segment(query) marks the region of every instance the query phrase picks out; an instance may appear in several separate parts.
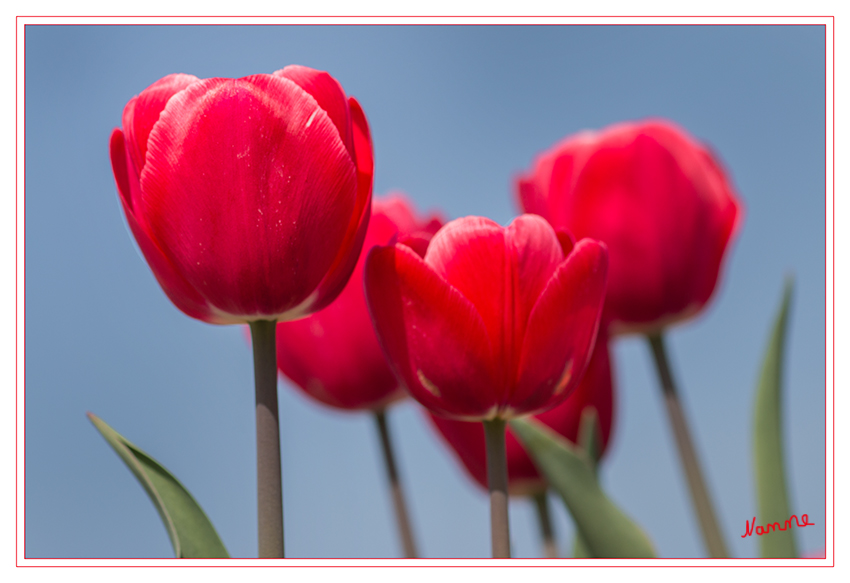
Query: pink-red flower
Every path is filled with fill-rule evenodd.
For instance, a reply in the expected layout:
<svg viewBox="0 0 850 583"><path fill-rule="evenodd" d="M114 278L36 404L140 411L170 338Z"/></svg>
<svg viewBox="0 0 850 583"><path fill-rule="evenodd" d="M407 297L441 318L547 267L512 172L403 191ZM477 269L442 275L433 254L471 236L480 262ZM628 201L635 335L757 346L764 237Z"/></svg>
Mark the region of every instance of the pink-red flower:
<svg viewBox="0 0 850 583"><path fill-rule="evenodd" d="M523 210L544 216L552 225L569 229L576 237L589 237L606 242L610 255L610 272L605 310L615 332L655 332L670 323L690 317L703 308L715 288L724 254L741 216L739 199L720 165L711 152L679 128L664 120L614 125L598 133L584 132L566 139L538 157L532 171L518 179L519 200Z"/></svg>
<svg viewBox="0 0 850 583"><path fill-rule="evenodd" d="M373 165L371 140L365 116L356 100L347 97L338 82L326 73L291 65L271 75L256 75L239 79L203 79L181 74L166 76L129 101L124 110L121 130L114 130L110 143L112 166L126 218L144 256L166 294L186 314L207 322L221 324L268 320L288 320L302 317L329 304L343 289L357 261L369 219Z"/></svg>
<svg viewBox="0 0 850 583"><path fill-rule="evenodd" d="M330 306L304 319L277 324L277 361L279 369L307 394L328 405L344 409L382 409L388 404L406 395L389 367L378 343L366 304L363 288L363 268L368 251L376 245L385 245L395 240L415 241L427 246L427 242L442 225L442 220L435 216L421 219L415 215L412 205L406 198L398 195L383 199L373 199L372 213L361 256L353 274L344 290Z"/></svg>
<svg viewBox="0 0 850 583"><path fill-rule="evenodd" d="M604 453L611 433L613 410L613 386L608 342L604 335L604 330L600 330L592 356L585 372L574 392L560 405L535 416L536 420L543 423L573 443L577 443L582 412L589 406L596 410L600 430L601 446L600 455ZM429 414L430 419L445 441L453 450L470 476L484 488L488 488L484 429L481 423L456 421ZM544 490L546 485L526 451L508 427L506 441L509 488L511 493L517 495L533 494Z"/></svg>
<svg viewBox="0 0 850 583"><path fill-rule="evenodd" d="M588 239L574 243L568 232L557 232L541 217L524 214L505 227L481 217L466 217L449 222L434 236L423 256L402 243L372 249L366 264L366 296L379 340L396 373L413 397L437 415L466 420L508 419L520 415L544 411L566 399L583 373L596 335L605 289L607 254L604 244Z"/></svg>

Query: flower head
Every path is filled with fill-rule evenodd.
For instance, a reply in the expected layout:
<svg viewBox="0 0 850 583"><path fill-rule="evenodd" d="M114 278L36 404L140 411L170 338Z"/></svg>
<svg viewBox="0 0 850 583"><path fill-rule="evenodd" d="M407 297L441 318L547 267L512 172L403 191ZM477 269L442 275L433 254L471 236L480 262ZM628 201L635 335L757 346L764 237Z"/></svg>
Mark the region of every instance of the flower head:
<svg viewBox="0 0 850 583"><path fill-rule="evenodd" d="M453 220L436 233L423 256L402 243L372 249L366 264L366 295L373 321L383 348L396 373L414 398L437 415L466 420L504 418L543 411L563 401L576 385L586 365L597 330L605 287L607 255L603 244L587 239L574 244L568 233L556 231L540 216L522 215L505 228L481 216Z"/></svg>
<svg viewBox="0 0 850 583"><path fill-rule="evenodd" d="M569 137L538 157L532 170L517 180L519 203L525 211L544 216L555 228L567 228L578 237L589 237L606 242L610 255L610 272L605 310L614 332L654 332L671 323L693 316L708 302L715 288L725 251L741 219L741 205L730 182L713 154L681 129L664 120L614 125L598 133L586 132Z"/></svg>
<svg viewBox="0 0 850 583"><path fill-rule="evenodd" d="M170 75L153 84L125 105L121 129L112 131L110 155L122 206L134 237L164 291L179 309L192 317L216 324L300 318L329 304L341 292L356 263L368 223L371 195L373 159L368 125L360 107L329 74L294 65L271 74L232 79L199 79L190 75Z"/></svg>

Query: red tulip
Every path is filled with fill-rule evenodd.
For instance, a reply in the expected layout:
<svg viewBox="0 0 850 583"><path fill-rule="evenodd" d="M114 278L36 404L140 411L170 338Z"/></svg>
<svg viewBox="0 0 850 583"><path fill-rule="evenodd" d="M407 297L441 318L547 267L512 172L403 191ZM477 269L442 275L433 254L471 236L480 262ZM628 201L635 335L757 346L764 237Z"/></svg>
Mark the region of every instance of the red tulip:
<svg viewBox="0 0 850 583"><path fill-rule="evenodd" d="M544 216L553 226L567 228L578 237L589 237L606 242L610 255L610 275L605 310L615 332L632 331L650 333L697 313L712 296L726 248L741 217L739 200L721 166L708 150L679 128L665 121L613 125L599 133L586 132L568 138L538 157L533 170L518 179L518 194L523 210Z"/></svg>
<svg viewBox="0 0 850 583"><path fill-rule="evenodd" d="M267 320L288 320L302 317L329 304L343 289L357 261L369 220L373 164L370 131L359 104L327 73L292 65L271 75L256 75L239 79L201 79L177 73L161 79L130 100L123 111L123 130L113 130L109 152L125 215L140 248L165 293L185 314L210 323L222 324Z"/></svg>
<svg viewBox="0 0 850 583"><path fill-rule="evenodd" d="M277 361L279 369L307 394L328 405L344 409L380 409L406 395L389 367L378 343L367 308L363 288L363 269L367 253L374 245L385 245L396 239L414 237L425 242L442 226L442 220L434 216L424 219L415 217L411 203L401 196L392 196L385 200L373 199L372 213L361 257L349 282L337 299L328 307L304 319L277 324Z"/></svg>
<svg viewBox="0 0 850 583"><path fill-rule="evenodd" d="M505 228L485 218L468 217L449 222L433 238L423 257L404 244L373 248L366 262L366 296L379 340L396 373L414 398L437 415L464 420L508 419L515 416L544 411L566 399L583 373L596 335L605 289L607 254L604 245L587 238L575 244L567 232L558 233L540 216L522 215Z"/></svg>
<svg viewBox="0 0 850 583"><path fill-rule="evenodd" d="M612 425L613 405L613 387L608 344L601 328L588 366L576 390L560 405L536 416L535 419L543 423L573 443L577 443L581 414L587 406L595 407L598 417L603 454L608 443ZM430 419L448 445L452 448L470 476L484 488L488 487L483 424L451 420L429 414ZM545 490L545 483L526 451L508 427L506 441L509 488L512 494L533 494Z"/></svg>

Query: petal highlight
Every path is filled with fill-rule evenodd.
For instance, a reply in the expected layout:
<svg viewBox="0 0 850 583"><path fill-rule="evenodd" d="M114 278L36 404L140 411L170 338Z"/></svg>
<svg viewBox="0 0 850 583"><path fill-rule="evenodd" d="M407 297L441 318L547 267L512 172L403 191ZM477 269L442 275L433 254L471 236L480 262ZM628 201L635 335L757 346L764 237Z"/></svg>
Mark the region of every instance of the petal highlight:
<svg viewBox="0 0 850 583"><path fill-rule="evenodd" d="M130 145L129 151L137 171L140 175L145 163L148 137L169 99L175 94L198 81L196 76L183 74L171 74L155 82L130 101L125 108L122 123L126 138Z"/></svg>

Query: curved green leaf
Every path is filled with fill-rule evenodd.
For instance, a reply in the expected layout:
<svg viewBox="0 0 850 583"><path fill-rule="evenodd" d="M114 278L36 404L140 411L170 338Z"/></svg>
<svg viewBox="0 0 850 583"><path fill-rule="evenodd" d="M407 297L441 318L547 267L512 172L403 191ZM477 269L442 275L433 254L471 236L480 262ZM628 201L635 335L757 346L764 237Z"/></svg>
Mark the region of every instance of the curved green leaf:
<svg viewBox="0 0 850 583"><path fill-rule="evenodd" d="M655 557L655 552L647 535L611 501L600 488L591 460L585 452L545 426L533 420L517 419L510 421L511 429L523 444L553 489L561 495L573 518L590 555L596 557Z"/></svg>
<svg viewBox="0 0 850 583"><path fill-rule="evenodd" d="M777 522L781 525L791 516L784 469L781 394L785 339L789 307L794 283L790 278L786 282L781 307L776 317L763 363L755 400L754 431L754 453L757 496L760 522L765 525ZM762 558L797 557L793 528L785 530L776 530L758 538Z"/></svg>
<svg viewBox="0 0 850 583"><path fill-rule="evenodd" d="M118 454L139 481L153 502L166 528L174 548L175 556L179 558L225 558L229 556L223 544L207 516L186 488L164 467L93 414L86 414L95 427Z"/></svg>

